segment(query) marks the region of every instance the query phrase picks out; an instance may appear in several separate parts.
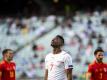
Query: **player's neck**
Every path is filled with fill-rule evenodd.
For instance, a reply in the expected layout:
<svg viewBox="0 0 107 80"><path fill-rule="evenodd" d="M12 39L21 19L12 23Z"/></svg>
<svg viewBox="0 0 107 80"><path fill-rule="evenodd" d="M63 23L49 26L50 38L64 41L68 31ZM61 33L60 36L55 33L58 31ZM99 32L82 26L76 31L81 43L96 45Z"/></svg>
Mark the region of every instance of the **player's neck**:
<svg viewBox="0 0 107 80"><path fill-rule="evenodd" d="M53 50L53 54L59 54L61 51L61 49L59 48L54 48Z"/></svg>

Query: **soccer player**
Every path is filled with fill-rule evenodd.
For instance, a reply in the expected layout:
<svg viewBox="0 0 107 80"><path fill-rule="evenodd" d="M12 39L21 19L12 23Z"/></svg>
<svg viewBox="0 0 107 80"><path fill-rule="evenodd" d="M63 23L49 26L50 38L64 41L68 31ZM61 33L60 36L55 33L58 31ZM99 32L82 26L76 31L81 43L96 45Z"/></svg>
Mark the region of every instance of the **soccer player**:
<svg viewBox="0 0 107 80"><path fill-rule="evenodd" d="M99 48L97 49L96 49L94 53L95 57L95 61L89 65L87 74L86 75L86 80L107 80L107 64L103 63L103 61L104 53L103 55L104 51L100 48Z"/></svg>
<svg viewBox="0 0 107 80"><path fill-rule="evenodd" d="M3 59L0 63L0 80L15 80L15 64L16 63L12 62L13 56L13 51L10 49L5 49L4 51L3 49L2 56L3 54Z"/></svg>
<svg viewBox="0 0 107 80"><path fill-rule="evenodd" d="M58 35L51 41L51 46L53 47L53 51L46 56L45 61L45 76L44 80L72 80L72 71L73 67L72 63L72 59L70 55L71 54L69 54L61 49L61 48L64 44L64 38L62 36Z"/></svg>

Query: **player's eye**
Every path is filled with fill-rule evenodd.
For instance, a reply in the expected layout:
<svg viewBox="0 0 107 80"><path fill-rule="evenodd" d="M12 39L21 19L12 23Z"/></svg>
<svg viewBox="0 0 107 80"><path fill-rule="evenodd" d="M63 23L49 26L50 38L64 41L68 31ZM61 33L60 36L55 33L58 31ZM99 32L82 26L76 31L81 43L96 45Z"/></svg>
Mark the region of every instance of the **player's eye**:
<svg viewBox="0 0 107 80"><path fill-rule="evenodd" d="M12 54L14 53L9 53Z"/></svg>

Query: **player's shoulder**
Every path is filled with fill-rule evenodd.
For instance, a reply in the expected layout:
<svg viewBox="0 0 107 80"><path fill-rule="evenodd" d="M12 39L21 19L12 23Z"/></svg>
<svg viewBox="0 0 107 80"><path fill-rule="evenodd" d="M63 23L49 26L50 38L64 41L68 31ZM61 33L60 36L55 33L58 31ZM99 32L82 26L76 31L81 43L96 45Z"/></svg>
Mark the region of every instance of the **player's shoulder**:
<svg viewBox="0 0 107 80"><path fill-rule="evenodd" d="M46 57L46 58L51 56L53 54L51 52L47 54Z"/></svg>
<svg viewBox="0 0 107 80"><path fill-rule="evenodd" d="M52 52L51 52L46 55L47 56L51 56L52 54Z"/></svg>
<svg viewBox="0 0 107 80"><path fill-rule="evenodd" d="M1 62L0 60L0 65L6 64L4 63L6 62L2 60Z"/></svg>
<svg viewBox="0 0 107 80"><path fill-rule="evenodd" d="M11 64L16 65L14 61L11 61Z"/></svg>
<svg viewBox="0 0 107 80"><path fill-rule="evenodd" d="M15 64L15 62L13 61L10 62L13 64Z"/></svg>
<svg viewBox="0 0 107 80"><path fill-rule="evenodd" d="M71 53L67 51L63 50L62 53L62 55L69 56L71 56Z"/></svg>
<svg viewBox="0 0 107 80"><path fill-rule="evenodd" d="M103 65L107 66L107 63L103 63Z"/></svg>
<svg viewBox="0 0 107 80"><path fill-rule="evenodd" d="M89 64L89 67L91 67L95 65L95 62L93 62Z"/></svg>

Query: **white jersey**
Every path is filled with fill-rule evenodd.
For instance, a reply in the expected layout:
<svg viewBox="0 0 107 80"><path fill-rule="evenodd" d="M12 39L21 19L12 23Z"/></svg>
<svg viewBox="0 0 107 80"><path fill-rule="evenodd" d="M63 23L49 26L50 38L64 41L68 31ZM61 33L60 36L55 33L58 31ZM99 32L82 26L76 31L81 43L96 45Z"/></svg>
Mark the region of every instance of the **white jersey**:
<svg viewBox="0 0 107 80"><path fill-rule="evenodd" d="M66 69L73 68L72 62L72 58L71 57L67 52L63 51L61 53L57 54L50 53L46 56L45 61L45 69L48 69L48 80L67 80L67 77L65 71Z"/></svg>

